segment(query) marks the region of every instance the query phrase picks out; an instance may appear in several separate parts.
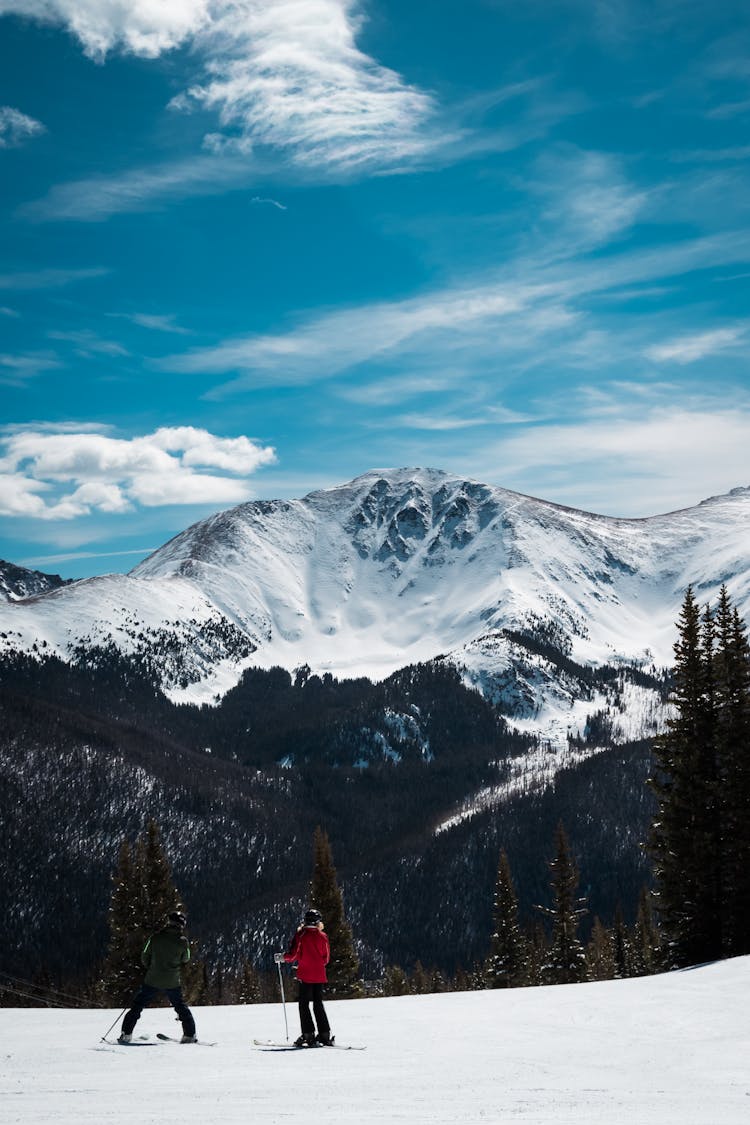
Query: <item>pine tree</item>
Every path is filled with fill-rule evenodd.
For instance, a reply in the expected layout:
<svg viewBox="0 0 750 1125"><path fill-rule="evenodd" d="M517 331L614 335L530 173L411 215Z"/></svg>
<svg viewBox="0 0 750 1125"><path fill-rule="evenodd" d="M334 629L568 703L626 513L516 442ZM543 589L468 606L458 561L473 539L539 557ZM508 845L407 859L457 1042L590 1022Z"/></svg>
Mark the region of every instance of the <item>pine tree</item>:
<svg viewBox="0 0 750 1125"><path fill-rule="evenodd" d="M716 650L714 656L715 716L715 737L719 791L717 803L721 841L721 911L723 950L729 956L750 951L748 928L750 922L750 873L747 868L750 861L750 691L750 657L744 626L732 605L726 586L721 587L716 615Z"/></svg>
<svg viewBox="0 0 750 1125"><path fill-rule="evenodd" d="M715 741L715 699L713 669L714 632L708 614L701 623L700 611L692 591L688 587L679 618L675 657L673 703L676 715L668 721L665 733L654 741L655 772L651 781L660 807L650 835L649 847L654 863L656 905L665 937L665 959L668 967L681 967L721 956L720 907L720 842L718 838L717 789L718 774Z"/></svg>
<svg viewBox="0 0 750 1125"><path fill-rule="evenodd" d="M527 935L528 967L528 984L533 985L539 985L543 984L544 969L548 959L549 940L542 920L537 918L533 922Z"/></svg>
<svg viewBox="0 0 750 1125"><path fill-rule="evenodd" d="M403 969L400 966L395 965L386 967L383 979L383 996L400 996L408 994L409 990L409 984L407 976Z"/></svg>
<svg viewBox="0 0 750 1125"><path fill-rule="evenodd" d="M409 979L409 991L413 994L421 995L431 992L430 977L424 968L420 960L417 960L412 973Z"/></svg>
<svg viewBox="0 0 750 1125"><path fill-rule="evenodd" d="M657 971L660 962L659 935L654 922L650 892L644 887L640 896L637 916L632 938L632 975L637 976L649 975Z"/></svg>
<svg viewBox="0 0 750 1125"><path fill-rule="evenodd" d="M587 978L592 981L599 981L613 979L615 975L615 958L612 934L606 929L598 917L594 918L590 940L586 950Z"/></svg>
<svg viewBox="0 0 750 1125"><path fill-rule="evenodd" d="M243 959L240 970L238 986L237 987L237 1003L242 1004L253 1004L260 1002L260 994L261 990L259 976L251 962L247 959Z"/></svg>
<svg viewBox="0 0 750 1125"><path fill-rule="evenodd" d="M577 933L580 918L586 913L583 899L577 897L579 876L562 823L559 823L556 833L556 856L549 864L554 902L553 908L539 907L552 921L551 941L543 971L543 979L550 983L574 983L586 980L586 965L584 949Z"/></svg>
<svg viewBox="0 0 750 1125"><path fill-rule="evenodd" d="M172 872L163 847L159 828L156 821L152 820L147 823L145 837L140 837L136 845L137 868L141 876L142 905L141 910L142 925L148 935L162 926L168 914L172 911L180 908L180 896L173 882Z"/></svg>
<svg viewBox="0 0 750 1125"><path fill-rule="evenodd" d="M629 978L632 974L632 945L630 935L624 920L621 904L617 903L612 932L612 942L614 961L614 978L619 979Z"/></svg>
<svg viewBox="0 0 750 1125"><path fill-rule="evenodd" d="M126 838L121 844L117 867L113 877L113 888L109 911L110 940L101 978L101 990L103 1001L118 1005L128 1001L142 981L143 969L140 958L148 937L163 925L169 912L180 907L179 895L172 882L171 871L161 844L158 826L151 820L144 836L139 836L132 849Z"/></svg>
<svg viewBox="0 0 750 1125"><path fill-rule="evenodd" d="M331 956L327 971L328 980L327 993L332 998L352 997L361 994L361 986L358 981L359 965L354 946L351 928L345 917L342 895L338 885L331 848L327 834L318 827L314 833L313 852L313 874L310 886L310 897L312 905L319 910L323 918L331 949Z"/></svg>
<svg viewBox="0 0 750 1125"><path fill-rule="evenodd" d="M141 980L143 971L140 960L142 933L138 916L138 883L130 845L125 839L120 847L117 867L113 875L113 885L108 918L110 935L108 951L103 970L101 984L102 999L106 1003L120 1004L133 994Z"/></svg>
<svg viewBox="0 0 750 1125"><path fill-rule="evenodd" d="M515 987L527 984L529 979L529 963L527 944L518 921L518 902L507 855L503 849L500 854L495 889L493 916L493 929L490 952L484 967L484 977L487 988Z"/></svg>

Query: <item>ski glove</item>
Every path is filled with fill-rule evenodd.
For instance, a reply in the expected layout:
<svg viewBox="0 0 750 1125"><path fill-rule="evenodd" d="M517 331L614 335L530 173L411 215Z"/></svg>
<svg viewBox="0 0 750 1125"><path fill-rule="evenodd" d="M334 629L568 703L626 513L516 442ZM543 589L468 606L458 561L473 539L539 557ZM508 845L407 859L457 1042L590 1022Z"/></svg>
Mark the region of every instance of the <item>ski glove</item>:
<svg viewBox="0 0 750 1125"><path fill-rule="evenodd" d="M284 962L284 953L276 952L274 955L274 960L276 964L280 964Z"/></svg>

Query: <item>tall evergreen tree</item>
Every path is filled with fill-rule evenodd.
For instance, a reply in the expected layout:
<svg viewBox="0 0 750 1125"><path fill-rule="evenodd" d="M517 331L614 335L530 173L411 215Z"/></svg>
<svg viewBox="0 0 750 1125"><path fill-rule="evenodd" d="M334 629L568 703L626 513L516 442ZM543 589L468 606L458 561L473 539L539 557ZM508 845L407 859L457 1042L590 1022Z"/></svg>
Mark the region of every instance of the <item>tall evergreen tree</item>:
<svg viewBox="0 0 750 1125"><path fill-rule="evenodd" d="M529 960L526 940L520 926L518 916L518 902L507 855L503 849L500 854L495 888L493 918L493 929L490 952L484 967L485 985L490 988L515 987L529 983Z"/></svg>
<svg viewBox="0 0 750 1125"><path fill-rule="evenodd" d="M151 820L145 834L138 837L132 849L126 838L121 845L114 877L109 912L110 939L101 980L101 990L104 1001L118 1004L128 1001L142 980L143 972L140 956L148 937L163 924L169 912L180 907L179 895L172 881L171 871L161 843L158 826Z"/></svg>
<svg viewBox="0 0 750 1125"><path fill-rule="evenodd" d="M550 983L576 983L586 979L586 966L585 953L577 932L580 919L586 912L585 900L577 896L579 876L562 823L556 829L556 856L549 863L554 904L551 908L540 908L545 915L551 919L551 940L543 973L543 979Z"/></svg>
<svg viewBox="0 0 750 1125"><path fill-rule="evenodd" d="M139 896L138 879L130 845L127 839L121 842L117 866L113 875L113 886L108 916L109 930L109 947L102 974L101 989L104 1002L121 1003L133 994L142 976L140 957L142 947L140 943L141 933L138 911Z"/></svg>
<svg viewBox="0 0 750 1125"><path fill-rule="evenodd" d="M680 614L675 652L673 703L676 715L668 721L665 733L654 741L655 771L651 782L659 803L658 815L652 827L649 846L654 863L656 905L665 936L665 956L668 967L686 966L720 956L720 850L717 835L717 764L714 738L713 629L706 618L703 622L692 589L688 587Z"/></svg>
<svg viewBox="0 0 750 1125"><path fill-rule="evenodd" d="M720 792L717 804L721 821L723 946L725 955L731 956L750 952L750 653L745 628L736 609L732 607L726 587L721 588L716 616L717 648L715 659L715 695L716 741Z"/></svg>
<svg viewBox="0 0 750 1125"><path fill-rule="evenodd" d="M614 971L613 976L617 979L623 979L632 975L632 940L624 920L621 904L619 902L616 907L612 931L612 945L614 957Z"/></svg>
<svg viewBox="0 0 750 1125"><path fill-rule="evenodd" d="M651 904L651 894L645 887L641 892L632 941L632 975L637 976L649 975L658 970L660 961L659 936L654 920Z"/></svg>
<svg viewBox="0 0 750 1125"><path fill-rule="evenodd" d="M362 989L358 982L359 964L354 946L351 928L345 916L342 894L339 887L330 844L327 834L319 827L315 830L313 846L313 874L310 886L311 904L321 912L331 947L331 958L327 969L328 983L327 990L331 998L341 998L359 995Z"/></svg>

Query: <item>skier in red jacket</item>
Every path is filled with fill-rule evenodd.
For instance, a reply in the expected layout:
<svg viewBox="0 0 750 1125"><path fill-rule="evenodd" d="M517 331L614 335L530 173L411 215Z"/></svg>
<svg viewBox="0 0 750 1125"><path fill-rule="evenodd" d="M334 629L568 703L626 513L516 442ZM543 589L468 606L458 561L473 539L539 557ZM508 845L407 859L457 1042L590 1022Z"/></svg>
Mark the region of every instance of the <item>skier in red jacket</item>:
<svg viewBox="0 0 750 1125"><path fill-rule="evenodd" d="M298 928L286 953L276 955L276 960L297 964L298 1002L302 1034L295 1042L295 1046L332 1046L334 1042L323 1003L323 986L327 981L326 966L330 958L330 947L328 938L325 932L320 912L310 908L305 914L303 924ZM309 1011L312 1003L315 1020Z"/></svg>

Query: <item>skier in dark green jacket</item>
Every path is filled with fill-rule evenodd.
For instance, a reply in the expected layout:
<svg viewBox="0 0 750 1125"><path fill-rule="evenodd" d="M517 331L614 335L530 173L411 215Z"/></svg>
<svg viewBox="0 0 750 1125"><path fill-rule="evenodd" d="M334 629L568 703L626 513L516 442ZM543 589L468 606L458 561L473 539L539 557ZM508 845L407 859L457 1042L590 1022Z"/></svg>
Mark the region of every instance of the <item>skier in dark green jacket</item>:
<svg viewBox="0 0 750 1125"><path fill-rule="evenodd" d="M161 992L166 993L182 1024L183 1032L181 1043L196 1043L195 1023L191 1012L184 1000L181 989L181 967L190 960L190 947L184 932L186 918L180 911L173 911L169 915L165 926L148 940L141 955L141 960L146 970L144 981L123 1021L119 1042L131 1043L133 1030L144 1008Z"/></svg>

